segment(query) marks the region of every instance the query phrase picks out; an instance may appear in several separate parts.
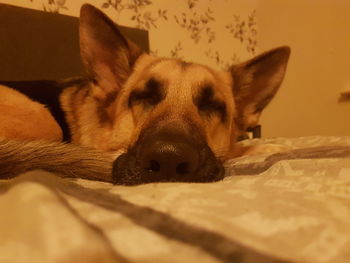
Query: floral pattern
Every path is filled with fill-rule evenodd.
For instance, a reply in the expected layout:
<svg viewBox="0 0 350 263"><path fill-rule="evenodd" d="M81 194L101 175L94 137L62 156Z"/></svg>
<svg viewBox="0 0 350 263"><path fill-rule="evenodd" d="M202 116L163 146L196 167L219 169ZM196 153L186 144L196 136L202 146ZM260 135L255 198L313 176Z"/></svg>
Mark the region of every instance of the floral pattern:
<svg viewBox="0 0 350 263"><path fill-rule="evenodd" d="M242 43L245 43L248 52L253 53L254 55L257 44L257 33L256 10L252 10L254 11L248 16L247 20L241 19L239 15L234 15L234 22L230 23L231 24L226 25L226 29L228 29L231 34Z"/></svg>
<svg viewBox="0 0 350 263"><path fill-rule="evenodd" d="M123 12L131 12L131 21L135 21L135 27L141 29L150 30L153 28L157 28L156 22L160 19L164 19L167 20L167 10L158 9L156 14L151 12L146 9L152 6L152 1L148 0L132 0L128 1L116 0L108 0L101 5L102 9L113 8L116 12L117 16L115 20L118 21L119 16Z"/></svg>
<svg viewBox="0 0 350 263"><path fill-rule="evenodd" d="M62 9L63 10L68 10L68 7L66 5L66 0L48 0L45 4L45 2L42 4L43 10L47 12L60 13ZM32 1L34 0L30 0Z"/></svg>
<svg viewBox="0 0 350 263"><path fill-rule="evenodd" d="M190 33L190 37L196 44L200 41L204 34L207 38L208 43L212 43L215 39L215 33L210 27L210 22L215 21L215 19L213 16L213 11L208 7L206 11L199 15L196 11L193 11L193 6L188 10L192 11L188 14L184 12L181 13L181 17L174 15L175 22L182 28Z"/></svg>
<svg viewBox="0 0 350 263"><path fill-rule="evenodd" d="M233 1L227 0L209 0L205 1L193 0L166 1L162 0L36 0L24 1L16 0L0 0L0 2L57 13L78 16L81 5L87 2L101 9L118 24L143 29L149 31L150 41L150 52L159 56L178 58L205 64L214 67L224 69L256 54L258 46L257 37L258 30L256 16L256 3L249 1L237 0Z"/></svg>

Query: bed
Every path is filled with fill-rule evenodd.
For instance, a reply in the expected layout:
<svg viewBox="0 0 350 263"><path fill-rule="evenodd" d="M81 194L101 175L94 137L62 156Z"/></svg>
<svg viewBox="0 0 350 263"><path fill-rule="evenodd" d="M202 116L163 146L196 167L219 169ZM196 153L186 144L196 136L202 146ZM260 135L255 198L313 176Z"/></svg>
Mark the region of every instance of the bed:
<svg viewBox="0 0 350 263"><path fill-rule="evenodd" d="M155 183L129 187L79 179L63 179L56 175L45 171L36 170L23 174L11 180L0 180L0 262L193 262L349 262L350 253L350 137L315 137L310 137L243 140L240 144L265 146L271 149L275 146L284 149L277 153L265 153L228 160L225 164L226 175L223 181L212 183ZM0 6L0 18L4 7L8 17L11 12L18 18L18 12L27 12L29 16L40 15L36 11ZM11 76L17 77L25 71L2 73L0 80L15 80ZM22 81L31 78L54 78L47 75L33 75L20 75ZM79 73L80 65L76 64L74 74Z"/></svg>

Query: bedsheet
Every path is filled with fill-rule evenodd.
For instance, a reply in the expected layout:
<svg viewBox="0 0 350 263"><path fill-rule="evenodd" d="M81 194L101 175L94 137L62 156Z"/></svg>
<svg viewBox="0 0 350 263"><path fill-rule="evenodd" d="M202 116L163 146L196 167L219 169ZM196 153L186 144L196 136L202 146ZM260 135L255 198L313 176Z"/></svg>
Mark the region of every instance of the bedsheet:
<svg viewBox="0 0 350 263"><path fill-rule="evenodd" d="M225 163L226 176L223 181L212 183L155 183L129 187L78 179L63 179L44 171L32 171L11 180L0 180L0 262L196 262L349 262L350 255L350 137L301 137L243 141L248 145L283 145L286 149L279 153L267 153L233 159Z"/></svg>

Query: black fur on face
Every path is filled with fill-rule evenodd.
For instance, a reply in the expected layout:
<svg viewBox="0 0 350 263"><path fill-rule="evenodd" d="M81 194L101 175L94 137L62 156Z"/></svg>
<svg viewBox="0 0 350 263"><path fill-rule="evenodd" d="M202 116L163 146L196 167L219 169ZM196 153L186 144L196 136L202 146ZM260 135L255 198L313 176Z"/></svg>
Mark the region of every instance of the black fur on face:
<svg viewBox="0 0 350 263"><path fill-rule="evenodd" d="M195 96L194 97L194 103L197 107L202 116L209 117L214 114L218 115L219 116L221 121L224 122L227 120L227 113L226 106L225 102L214 97L214 90L213 86L209 83L206 83L201 85L199 94Z"/></svg>
<svg viewBox="0 0 350 263"><path fill-rule="evenodd" d="M128 104L129 108L130 108L135 104L139 103L143 103L146 107L147 105L151 106L154 106L160 103L165 97L164 86L162 82L152 77L147 81L142 89L137 89L132 91L129 97Z"/></svg>

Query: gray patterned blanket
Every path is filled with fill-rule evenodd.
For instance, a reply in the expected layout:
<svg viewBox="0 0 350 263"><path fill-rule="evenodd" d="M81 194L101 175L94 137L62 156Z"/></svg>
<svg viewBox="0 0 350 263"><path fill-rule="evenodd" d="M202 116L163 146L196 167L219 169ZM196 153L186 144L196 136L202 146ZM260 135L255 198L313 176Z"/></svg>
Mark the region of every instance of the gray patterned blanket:
<svg viewBox="0 0 350 263"><path fill-rule="evenodd" d="M11 180L0 180L0 262L349 262L350 252L350 137L306 137L290 139L282 138L266 140L254 140L243 143L251 145L285 145L285 152L237 158L226 162L226 178L220 182L204 184L174 183L162 183L128 187L84 180L62 179L44 171L33 171Z"/></svg>

